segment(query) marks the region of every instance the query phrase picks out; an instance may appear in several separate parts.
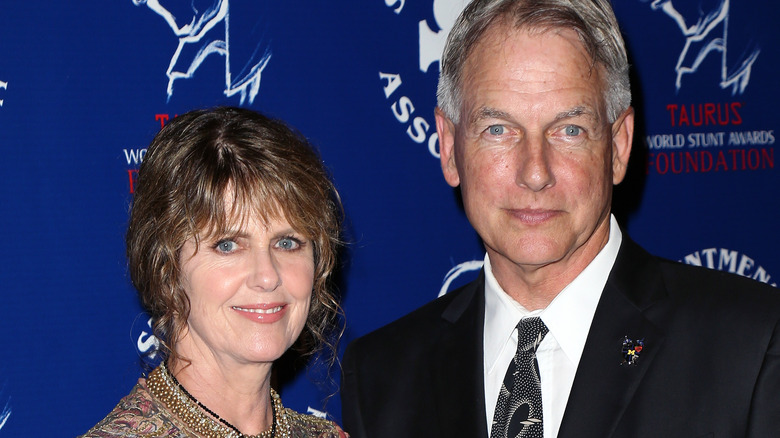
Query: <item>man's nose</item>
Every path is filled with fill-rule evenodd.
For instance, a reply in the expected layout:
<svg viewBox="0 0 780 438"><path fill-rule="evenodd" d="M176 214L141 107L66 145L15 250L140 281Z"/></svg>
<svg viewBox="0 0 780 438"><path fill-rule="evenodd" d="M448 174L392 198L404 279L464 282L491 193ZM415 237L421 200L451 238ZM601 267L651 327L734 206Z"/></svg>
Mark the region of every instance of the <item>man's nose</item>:
<svg viewBox="0 0 780 438"><path fill-rule="evenodd" d="M551 153L550 146L544 136L540 135L538 136L528 136L524 138L518 146L518 151L515 157L517 165L516 184L521 187L525 187L533 191L540 191L555 184L555 179L551 164Z"/></svg>

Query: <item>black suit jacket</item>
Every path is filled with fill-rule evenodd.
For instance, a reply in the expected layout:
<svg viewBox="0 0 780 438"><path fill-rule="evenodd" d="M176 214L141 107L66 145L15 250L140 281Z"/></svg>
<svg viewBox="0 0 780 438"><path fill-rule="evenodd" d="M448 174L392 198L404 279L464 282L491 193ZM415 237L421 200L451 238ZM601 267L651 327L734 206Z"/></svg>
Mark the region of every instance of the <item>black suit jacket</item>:
<svg viewBox="0 0 780 438"><path fill-rule="evenodd" d="M737 276L654 258L624 236L623 244L598 304L573 384L558 436L564 438L778 437L780 431L780 293L769 286ZM487 437L483 379L484 276L475 281L350 344L344 356L342 390L344 427L353 438L444 437ZM644 339L644 349L635 365L623 365L622 342L623 338Z"/></svg>

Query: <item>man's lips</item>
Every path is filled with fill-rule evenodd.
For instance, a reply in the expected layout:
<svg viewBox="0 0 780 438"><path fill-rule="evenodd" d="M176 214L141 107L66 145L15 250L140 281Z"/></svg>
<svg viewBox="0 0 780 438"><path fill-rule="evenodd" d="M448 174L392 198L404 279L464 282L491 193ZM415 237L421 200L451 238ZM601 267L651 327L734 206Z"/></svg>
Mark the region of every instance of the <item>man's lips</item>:
<svg viewBox="0 0 780 438"><path fill-rule="evenodd" d="M535 225L543 223L555 217L561 213L559 210L543 209L535 209L530 208L526 209L510 209L509 211L512 216L527 225Z"/></svg>

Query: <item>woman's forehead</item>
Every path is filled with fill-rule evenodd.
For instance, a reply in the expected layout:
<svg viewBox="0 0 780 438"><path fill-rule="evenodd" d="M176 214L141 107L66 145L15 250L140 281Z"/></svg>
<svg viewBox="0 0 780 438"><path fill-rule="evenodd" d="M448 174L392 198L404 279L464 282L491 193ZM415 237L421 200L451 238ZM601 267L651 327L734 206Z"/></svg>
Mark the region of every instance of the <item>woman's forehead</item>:
<svg viewBox="0 0 780 438"><path fill-rule="evenodd" d="M231 202L224 204L222 209L204 220L202 224L198 224L198 234L203 235L207 235L222 234L226 232L237 232L246 230L251 225L257 225L263 228L267 228L272 223L281 220L287 221L286 214L277 202L255 203L252 204Z"/></svg>

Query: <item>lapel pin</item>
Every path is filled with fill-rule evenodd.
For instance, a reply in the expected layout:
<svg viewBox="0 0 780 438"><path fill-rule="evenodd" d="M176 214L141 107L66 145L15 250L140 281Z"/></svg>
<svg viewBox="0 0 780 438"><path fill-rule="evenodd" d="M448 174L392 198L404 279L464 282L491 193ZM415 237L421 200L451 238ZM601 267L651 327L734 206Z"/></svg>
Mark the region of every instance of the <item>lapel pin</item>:
<svg viewBox="0 0 780 438"><path fill-rule="evenodd" d="M636 365L639 359L644 348L644 339L637 340L633 340L625 336L622 341L622 345L621 352L623 357L621 365Z"/></svg>

